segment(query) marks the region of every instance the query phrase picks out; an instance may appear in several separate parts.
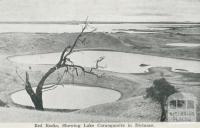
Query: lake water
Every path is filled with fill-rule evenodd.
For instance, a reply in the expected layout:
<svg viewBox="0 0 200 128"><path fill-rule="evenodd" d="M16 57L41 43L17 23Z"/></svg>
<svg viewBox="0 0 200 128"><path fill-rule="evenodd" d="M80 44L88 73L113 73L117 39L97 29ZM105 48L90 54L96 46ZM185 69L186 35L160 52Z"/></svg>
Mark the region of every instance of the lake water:
<svg viewBox="0 0 200 128"><path fill-rule="evenodd" d="M169 46L174 46L187 47L196 47L200 46L200 44L192 43L168 43L170 44L165 44Z"/></svg>
<svg viewBox="0 0 200 128"><path fill-rule="evenodd" d="M144 24L135 23L133 24L90 24L87 30L85 31L90 31L94 29L94 28L98 29L95 31L100 32L118 32L137 33L153 33L163 30L169 29L169 27L181 27L191 25L189 24L152 24L148 23ZM80 32L83 25L84 24L0 24L0 33L9 32L29 32L48 33L57 33L70 32L68 33Z"/></svg>
<svg viewBox="0 0 200 128"><path fill-rule="evenodd" d="M75 64L80 65L86 67L91 67L95 66L95 62L99 57L103 56L106 58L99 65L105 67L100 70L106 70L115 72L126 73L142 73L147 72L150 67L172 67L173 71L185 71L197 73L200 73L200 61L184 60L180 59L176 59L146 55L127 53L120 52L102 51L82 51L80 52L75 52L69 57ZM44 92L43 100L45 108L56 109L80 109L95 105L111 102L115 101L119 99L121 95L119 92L112 90L96 87L84 87L72 85L67 85L63 87L59 86L53 90ZM80 32L83 25L53 24L0 24L0 33L9 32L20 32L57 33L70 32L68 33ZM95 28L97 29L97 32L117 32L140 33L153 33L168 29L171 27L183 26L187 26L189 25L182 24L176 25L178 24L93 24L86 30L89 31ZM24 64L30 65L37 64L56 64L58 61L61 53L50 53L46 54L29 55L10 57L9 59L14 62ZM28 106L33 106L29 96L24 90L15 93L11 95L12 100L16 103L21 105Z"/></svg>
<svg viewBox="0 0 200 128"><path fill-rule="evenodd" d="M121 94L117 91L112 90L98 87L87 87L75 85L65 85L64 87L62 86L56 86L58 87L54 89L49 91L45 91L43 94L43 102L44 108L53 109L81 109L95 105L107 103L112 102L118 100L121 96ZM21 90L23 91L19 91L11 95L11 97L14 102L14 103L19 104L25 106L33 106L33 104L30 98L25 90Z"/></svg>
<svg viewBox="0 0 200 128"><path fill-rule="evenodd" d="M75 52L71 54L70 58L75 64L80 65L86 67L94 67L97 59L102 56L106 58L100 63L100 66L105 67L100 69L102 70L106 70L115 72L126 73L143 73L148 71L148 68L153 67L172 67L173 71L186 71L196 73L200 73L200 61L189 60L177 59L162 57L147 55L120 52L106 51L82 51L78 52ZM43 54L29 55L10 57L9 59L14 62L24 64L30 65L35 64L56 64L58 61L61 53L50 53L46 54Z"/></svg>

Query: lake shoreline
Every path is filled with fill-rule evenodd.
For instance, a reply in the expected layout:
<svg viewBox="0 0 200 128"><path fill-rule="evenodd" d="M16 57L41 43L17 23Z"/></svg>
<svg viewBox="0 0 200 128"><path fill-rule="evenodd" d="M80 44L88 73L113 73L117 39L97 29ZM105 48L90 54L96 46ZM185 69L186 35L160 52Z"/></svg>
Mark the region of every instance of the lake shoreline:
<svg viewBox="0 0 200 128"><path fill-rule="evenodd" d="M107 87L116 89L125 94L123 99L112 103L94 106L74 112L67 113L55 112L40 112L33 110L22 109L13 105L12 104L9 98L9 94L13 92L24 88L23 83L16 75L16 68L23 76L25 71L29 71L32 84L35 85L41 77L52 65L32 65L32 70L28 70L29 65L17 64L9 61L7 57L20 54L20 55L29 54L60 52L66 44L66 40L73 41L77 34L54 34L56 35L48 34L14 34L0 34L1 43L5 43L5 47L1 48L0 76L1 76L0 91L0 98L9 105L10 108L2 108L0 120L1 121L6 119L14 121L22 120L26 122L32 120L49 121L53 121L55 115L59 115L58 118L62 121L90 121L94 120L107 121L116 121L123 120L138 121L154 121L158 122L160 114L158 104L148 99L143 99L141 96L145 95L146 88L151 86L154 79L161 78L161 74L164 74L164 76L167 80L176 84L177 83L176 87L180 88L180 90L189 92L199 96L200 92L200 88L194 85L200 84L199 78L199 74L191 73L176 73L167 68L150 68L151 73L143 74L129 74L106 72L106 77L101 79L97 79L89 75L76 77L75 82L78 83L84 83L96 87ZM156 34L116 34L94 33L89 36L86 46L78 46L77 49L91 49L98 48L103 49L108 48L114 51L120 51L141 54L159 54L160 56L167 55L174 55L172 54L166 54L156 49L162 48L164 44L157 45L154 41L146 43L145 38L150 38L156 39L156 36L162 37L162 35ZM191 54L191 56L195 55L197 48L193 49L187 49L185 51L177 49L183 54L183 59L188 59L187 53L192 51L195 54ZM47 81L47 85L55 82L57 74L53 74ZM9 119L13 114L17 116L22 115L26 115L27 112L31 117L13 118ZM128 47L123 45L121 41L126 43L129 42L135 47ZM70 76L64 83L72 83ZM200 113L198 113L198 121L200 120ZM134 41L126 39L132 39L133 37ZM177 51L176 48L171 50ZM200 97L197 98L200 102ZM164 48L170 50L169 46L168 48ZM35 116L40 118L36 119ZM200 108L198 108L198 112L199 112ZM178 54L176 57L181 55Z"/></svg>
<svg viewBox="0 0 200 128"><path fill-rule="evenodd" d="M114 88L104 87L95 87L91 85L89 85L82 83L74 83L72 84L66 84L62 86L68 86L68 85L72 86L81 87L87 87L85 88L89 87L94 88L106 89L111 91L111 90L115 92L117 92L121 95L120 96L117 100L112 101L114 102L118 101L124 98L123 97L124 94L118 90L112 89ZM63 109L59 108L55 109L57 108L44 108L44 111L57 112L71 112L76 111L81 109L67 109L61 108ZM29 109L33 110L34 108L34 107L29 105L28 107L28 105L24 105L17 103L12 99L14 98L11 98L12 101L11 102L18 107ZM25 91L25 89L20 89L22 90L18 90L14 92L10 93L10 97L12 97L12 95L21 91ZM49 85L44 85L44 87L47 86ZM32 88L34 88L38 87L36 86L34 87ZM62 85L57 85L60 86ZM100 102L99 104L101 104ZM85 108L87 108L86 106ZM84 109L83 107L82 109Z"/></svg>

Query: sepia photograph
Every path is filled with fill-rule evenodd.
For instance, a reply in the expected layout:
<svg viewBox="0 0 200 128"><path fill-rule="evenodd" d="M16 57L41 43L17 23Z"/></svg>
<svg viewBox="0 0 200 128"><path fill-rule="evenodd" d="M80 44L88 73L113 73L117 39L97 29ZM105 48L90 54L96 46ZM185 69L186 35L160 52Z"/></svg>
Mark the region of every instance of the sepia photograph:
<svg viewBox="0 0 200 128"><path fill-rule="evenodd" d="M200 0L0 0L0 123L33 123L32 128L77 128L81 127L75 123L86 123L84 122L98 123L97 125L89 124L82 124L82 127L131 127L154 127L153 123L177 123L198 124L200 121L200 9ZM64 123L62 124L45 124L45 122ZM124 124L121 122L132 123L137 122L134 126L131 124Z"/></svg>

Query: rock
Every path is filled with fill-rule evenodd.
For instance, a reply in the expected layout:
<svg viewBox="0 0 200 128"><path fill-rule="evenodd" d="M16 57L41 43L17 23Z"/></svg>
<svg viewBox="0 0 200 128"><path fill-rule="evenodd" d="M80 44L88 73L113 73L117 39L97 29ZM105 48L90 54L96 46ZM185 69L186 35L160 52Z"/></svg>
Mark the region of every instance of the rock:
<svg viewBox="0 0 200 128"><path fill-rule="evenodd" d="M4 107L8 105L7 104L0 100L0 107Z"/></svg>
<svg viewBox="0 0 200 128"><path fill-rule="evenodd" d="M182 69L174 69L178 71L188 72L188 70Z"/></svg>
<svg viewBox="0 0 200 128"><path fill-rule="evenodd" d="M149 65L145 64L140 64L140 67L150 66Z"/></svg>

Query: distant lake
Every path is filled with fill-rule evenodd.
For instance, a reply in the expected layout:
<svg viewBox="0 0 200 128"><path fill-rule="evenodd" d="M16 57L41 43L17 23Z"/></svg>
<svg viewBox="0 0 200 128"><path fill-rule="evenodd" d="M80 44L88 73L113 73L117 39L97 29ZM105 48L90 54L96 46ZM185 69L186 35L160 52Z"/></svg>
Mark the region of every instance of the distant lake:
<svg viewBox="0 0 200 128"><path fill-rule="evenodd" d="M84 24L11 24L1 23L0 26L0 33L11 32L27 32L36 33L34 32L41 33L61 33L65 32L70 33L80 32L83 25ZM89 31L95 28L97 32L118 32L137 33L153 33L168 29L171 27L179 27L188 26L191 24L152 24L148 23L144 24L145 23L139 24L140 23L135 23L133 24L90 24L88 30L86 31Z"/></svg>
<svg viewBox="0 0 200 128"><path fill-rule="evenodd" d="M70 55L70 58L75 64L80 65L86 67L94 67L95 64L97 59L102 56L106 58L99 65L104 68L100 70L105 70L123 73L142 73L147 72L149 68L154 67L171 67L173 71L184 71L196 73L200 73L200 61L178 59L163 57L154 56L129 53L120 52L106 51L82 51L78 52L75 52ZM46 53L48 54L43 54L27 55L10 57L9 59L14 62L24 64L55 64L59 59L59 57L61 53Z"/></svg>
<svg viewBox="0 0 200 128"><path fill-rule="evenodd" d="M186 47L196 47L200 46L200 44L192 43L168 43L170 44L165 44L169 46L173 46Z"/></svg>

